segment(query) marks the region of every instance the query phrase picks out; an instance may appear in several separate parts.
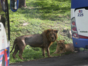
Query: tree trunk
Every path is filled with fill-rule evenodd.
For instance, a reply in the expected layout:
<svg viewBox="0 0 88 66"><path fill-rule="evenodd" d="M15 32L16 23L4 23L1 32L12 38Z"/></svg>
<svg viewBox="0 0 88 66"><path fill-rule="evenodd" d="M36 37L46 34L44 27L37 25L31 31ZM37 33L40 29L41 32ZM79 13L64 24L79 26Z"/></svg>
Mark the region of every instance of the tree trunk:
<svg viewBox="0 0 88 66"><path fill-rule="evenodd" d="M19 8L24 7L26 7L26 0L19 0Z"/></svg>

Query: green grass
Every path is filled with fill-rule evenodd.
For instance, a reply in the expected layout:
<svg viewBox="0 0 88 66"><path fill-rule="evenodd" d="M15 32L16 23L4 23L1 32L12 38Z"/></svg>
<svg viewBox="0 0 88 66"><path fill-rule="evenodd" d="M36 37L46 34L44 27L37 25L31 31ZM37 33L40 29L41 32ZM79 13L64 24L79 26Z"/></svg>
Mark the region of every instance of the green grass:
<svg viewBox="0 0 88 66"><path fill-rule="evenodd" d="M72 42L72 40L65 36L63 36L63 28L71 29L70 28L70 8L71 4L70 1L66 0L26 0L26 5L28 6L24 8L20 8L15 12L11 12L13 11L9 10L10 14L10 28L11 32L10 49L11 50L13 43L16 37L24 35L38 34L37 33L41 34L42 32L43 31L47 29L57 29L58 31L58 40L62 39L66 40L66 43L68 43ZM24 51L22 56L24 56L22 57L26 59L22 60L18 57L18 53L16 56L17 58L19 58L14 60L12 57L12 52L10 55L10 63L20 62L25 61L31 60L45 58L42 56L42 52L40 48L33 48L29 46L26 46L25 50ZM50 53L52 54L56 49L56 41L50 48ZM26 23L28 24L24 26L23 24ZM47 58L47 54L46 52L46 56ZM58 55L54 55L52 56L56 56Z"/></svg>

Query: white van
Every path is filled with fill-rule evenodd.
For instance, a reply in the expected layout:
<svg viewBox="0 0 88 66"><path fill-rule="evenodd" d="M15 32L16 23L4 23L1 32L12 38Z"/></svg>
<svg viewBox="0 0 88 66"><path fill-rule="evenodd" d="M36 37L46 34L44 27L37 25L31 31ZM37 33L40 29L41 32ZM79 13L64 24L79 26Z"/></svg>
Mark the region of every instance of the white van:
<svg viewBox="0 0 88 66"><path fill-rule="evenodd" d="M88 49L88 0L71 0L71 28L72 34L73 44L75 48L84 48Z"/></svg>
<svg viewBox="0 0 88 66"><path fill-rule="evenodd" d="M8 7L8 5L7 0L0 0L0 66L9 66L9 55L10 41L10 33L9 20Z"/></svg>

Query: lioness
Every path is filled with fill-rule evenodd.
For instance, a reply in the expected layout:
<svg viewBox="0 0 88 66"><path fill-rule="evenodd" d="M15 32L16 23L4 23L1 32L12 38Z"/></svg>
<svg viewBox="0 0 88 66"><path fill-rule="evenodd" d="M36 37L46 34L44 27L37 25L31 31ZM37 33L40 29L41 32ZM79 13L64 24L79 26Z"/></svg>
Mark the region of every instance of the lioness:
<svg viewBox="0 0 88 66"><path fill-rule="evenodd" d="M66 40L61 40L57 41L57 47L55 52L54 53L62 54L63 53L70 51L70 52L74 52L74 48L72 43L68 44L64 44L64 41Z"/></svg>
<svg viewBox="0 0 88 66"><path fill-rule="evenodd" d="M19 50L19 56L22 60L23 59L22 54L24 49L26 45L30 45L32 47L38 47L42 48L43 56L45 56L45 49L46 49L48 57L50 57L50 53L49 48L52 43L57 39L57 36L58 30L48 29L43 32L41 33L43 34L41 34L27 35L18 37L15 39L12 50L9 52L13 52L12 51L15 46L15 49L12 55L14 59L16 54Z"/></svg>

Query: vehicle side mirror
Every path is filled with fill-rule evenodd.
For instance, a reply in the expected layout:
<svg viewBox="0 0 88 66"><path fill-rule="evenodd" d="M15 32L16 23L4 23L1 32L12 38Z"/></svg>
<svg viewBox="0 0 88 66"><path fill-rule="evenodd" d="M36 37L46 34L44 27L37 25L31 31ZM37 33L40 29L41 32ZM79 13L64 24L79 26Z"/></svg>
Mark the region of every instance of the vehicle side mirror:
<svg viewBox="0 0 88 66"><path fill-rule="evenodd" d="M17 11L19 3L19 0L10 0L10 7L13 12Z"/></svg>

